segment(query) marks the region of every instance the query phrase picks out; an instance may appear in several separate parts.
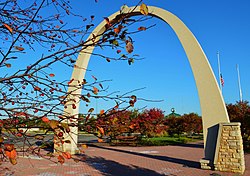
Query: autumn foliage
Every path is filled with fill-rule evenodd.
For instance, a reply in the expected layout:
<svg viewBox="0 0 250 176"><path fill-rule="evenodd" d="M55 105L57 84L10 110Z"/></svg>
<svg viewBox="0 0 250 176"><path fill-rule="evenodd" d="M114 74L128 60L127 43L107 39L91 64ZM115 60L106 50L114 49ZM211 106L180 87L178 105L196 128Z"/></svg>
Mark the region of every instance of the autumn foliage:
<svg viewBox="0 0 250 176"><path fill-rule="evenodd" d="M183 125L184 127L184 131L191 135L191 134L196 133L201 133L202 131L202 121L201 117L197 114L193 113L188 113L190 114L183 114L181 118L185 119L182 121L184 121Z"/></svg>
<svg viewBox="0 0 250 176"><path fill-rule="evenodd" d="M105 115L107 116L99 116L96 120L92 120L92 123L87 125L86 129L93 133L96 128L97 132L97 136L101 137L106 136L110 137L111 139L121 135L126 134L130 135L134 133L140 134L141 136L152 137L157 136L166 135L166 131L170 135L178 134L179 135L185 132L189 135L202 133L202 121L201 117L196 114L192 113L188 114L183 114L185 115L179 117L171 116L165 116L163 111L156 108L151 109L147 109L143 111L139 112L138 110L134 110L130 111L129 110L117 111L112 111Z"/></svg>
<svg viewBox="0 0 250 176"><path fill-rule="evenodd" d="M119 111L112 111L108 113L111 113L106 115L108 116L99 116L94 124L95 125L96 125L100 136L104 135L113 138L120 135L125 134L140 133L141 135L145 135L149 137L151 137L164 131L165 127L163 124L164 119L164 115L162 111L154 108L155 109L146 110L140 113L136 110L132 111L127 110ZM101 126L102 130L99 130Z"/></svg>
<svg viewBox="0 0 250 176"><path fill-rule="evenodd" d="M166 119L164 123L167 127L167 130L166 130L170 136L173 136L175 134L179 135L185 132L186 133L189 135L196 134L198 134L202 132L202 121L201 117L194 113L188 113L190 114L185 114L181 116L169 115Z"/></svg>
<svg viewBox="0 0 250 176"><path fill-rule="evenodd" d="M250 106L248 101L240 101L233 104L227 104L227 110L229 115L230 121L235 122L240 122L241 124L241 133L243 138L244 146L246 149L250 149Z"/></svg>
<svg viewBox="0 0 250 176"><path fill-rule="evenodd" d="M135 127L137 128L137 132L138 132L149 137L152 137L157 134L161 134L166 128L163 123L164 123L164 114L162 110L155 108L147 110L146 110L139 114L137 119L135 121Z"/></svg>

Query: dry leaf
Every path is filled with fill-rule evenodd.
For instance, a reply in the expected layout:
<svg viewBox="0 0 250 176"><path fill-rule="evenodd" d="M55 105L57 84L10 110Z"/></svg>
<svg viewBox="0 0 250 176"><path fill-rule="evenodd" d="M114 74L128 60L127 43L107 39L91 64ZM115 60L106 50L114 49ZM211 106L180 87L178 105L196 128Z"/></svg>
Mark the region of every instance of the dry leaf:
<svg viewBox="0 0 250 176"><path fill-rule="evenodd" d="M15 165L16 163L17 165L16 157L17 159L17 153L15 149L14 150L14 146L15 145L11 144L6 145L9 146L11 150L7 150L7 148L6 146L5 153L6 155L9 159L11 164Z"/></svg>
<svg viewBox="0 0 250 176"><path fill-rule="evenodd" d="M47 117L43 116L45 117L42 117L42 121L46 123L48 123L50 121Z"/></svg>
<svg viewBox="0 0 250 176"><path fill-rule="evenodd" d="M133 96L132 94L131 99L133 99L134 102L138 101L137 100L137 98L134 94Z"/></svg>
<svg viewBox="0 0 250 176"><path fill-rule="evenodd" d="M101 88L102 90L103 88L103 87L101 83L99 83L99 85Z"/></svg>
<svg viewBox="0 0 250 176"><path fill-rule="evenodd" d="M132 100L129 101L130 106L134 107L135 102Z"/></svg>
<svg viewBox="0 0 250 176"><path fill-rule="evenodd" d="M93 92L94 94L98 94L99 90L95 87L93 87Z"/></svg>
<svg viewBox="0 0 250 176"><path fill-rule="evenodd" d="M51 120L50 119L49 124L52 129L54 129L58 128L59 122L55 120Z"/></svg>
<svg viewBox="0 0 250 176"><path fill-rule="evenodd" d="M92 113L94 110L94 108L90 108L88 111L88 113Z"/></svg>
<svg viewBox="0 0 250 176"><path fill-rule="evenodd" d="M71 79L68 83L68 85L72 83L74 80L75 79Z"/></svg>
<svg viewBox="0 0 250 176"><path fill-rule="evenodd" d="M96 38L95 34L92 34L92 37L94 38L90 39L94 42L95 42Z"/></svg>
<svg viewBox="0 0 250 176"><path fill-rule="evenodd" d="M104 114L105 112L105 110L100 110L100 115Z"/></svg>
<svg viewBox="0 0 250 176"><path fill-rule="evenodd" d="M106 61L108 62L112 61L108 58L106 58Z"/></svg>
<svg viewBox="0 0 250 176"><path fill-rule="evenodd" d="M82 144L82 148L87 149L89 147L85 144Z"/></svg>
<svg viewBox="0 0 250 176"><path fill-rule="evenodd" d="M17 160L12 158L9 158L10 162L12 165L16 165L17 164Z"/></svg>
<svg viewBox="0 0 250 176"><path fill-rule="evenodd" d="M104 134L104 129L101 127L97 126L98 129L103 136Z"/></svg>
<svg viewBox="0 0 250 176"><path fill-rule="evenodd" d="M119 42L117 40L113 40L112 43L113 45L118 46L119 46Z"/></svg>
<svg viewBox="0 0 250 176"><path fill-rule="evenodd" d="M4 23L3 25L11 34L13 31L13 30L9 25Z"/></svg>
<svg viewBox="0 0 250 176"><path fill-rule="evenodd" d="M97 80L97 78L96 77L92 75L92 77L96 82Z"/></svg>
<svg viewBox="0 0 250 176"><path fill-rule="evenodd" d="M25 49L23 47L15 46L14 47L14 48L20 51L23 51Z"/></svg>
<svg viewBox="0 0 250 176"><path fill-rule="evenodd" d="M64 157L61 155L59 155L58 158L57 158L59 163L63 164L65 161Z"/></svg>
<svg viewBox="0 0 250 176"><path fill-rule="evenodd" d="M6 156L7 156L11 159L15 159L17 157L17 153L15 149L11 150L13 151L7 151L6 149Z"/></svg>
<svg viewBox="0 0 250 176"><path fill-rule="evenodd" d="M109 18L105 17L104 18L106 22L106 28L109 28L111 25L112 27L112 25L109 20Z"/></svg>
<svg viewBox="0 0 250 176"><path fill-rule="evenodd" d="M7 68L11 68L11 64L7 63L5 63L5 65Z"/></svg>
<svg viewBox="0 0 250 176"><path fill-rule="evenodd" d="M144 15L148 15L148 9L147 4L146 6L143 2L140 7L140 12Z"/></svg>
<svg viewBox="0 0 250 176"><path fill-rule="evenodd" d="M14 150L14 144L4 144L5 150L10 151Z"/></svg>
<svg viewBox="0 0 250 176"><path fill-rule="evenodd" d="M35 91L40 91L42 89L40 87L36 86L34 88Z"/></svg>
<svg viewBox="0 0 250 176"><path fill-rule="evenodd" d="M71 154L67 152L62 152L62 156L67 159L70 159L71 158Z"/></svg>
<svg viewBox="0 0 250 176"><path fill-rule="evenodd" d="M63 142L70 144L72 142L70 140L66 140Z"/></svg>
<svg viewBox="0 0 250 176"><path fill-rule="evenodd" d="M146 29L147 28L142 26L137 29L140 31L145 31Z"/></svg>
<svg viewBox="0 0 250 176"><path fill-rule="evenodd" d="M114 29L114 32L117 34L119 34L123 27L124 26L120 25L118 27Z"/></svg>
<svg viewBox="0 0 250 176"><path fill-rule="evenodd" d="M128 40L126 46L126 50L128 53L132 53L134 49L133 44L129 41Z"/></svg>
<svg viewBox="0 0 250 176"><path fill-rule="evenodd" d="M52 73L48 75L51 77L54 77L56 75Z"/></svg>

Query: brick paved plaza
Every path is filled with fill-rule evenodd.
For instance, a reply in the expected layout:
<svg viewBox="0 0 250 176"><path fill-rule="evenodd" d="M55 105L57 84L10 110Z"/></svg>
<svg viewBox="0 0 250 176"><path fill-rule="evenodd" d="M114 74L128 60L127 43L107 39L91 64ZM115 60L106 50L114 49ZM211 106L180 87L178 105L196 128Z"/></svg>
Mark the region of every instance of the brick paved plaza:
<svg viewBox="0 0 250 176"><path fill-rule="evenodd" d="M222 172L218 172L200 169L199 161L203 156L203 147L201 143L196 144L189 144L181 146L170 146L148 147L112 147L105 145L90 145L86 151L86 161L75 162L71 160L66 161L63 165L35 156L30 156L29 158L20 156L18 159L18 164L14 166L7 162L1 165L1 175L12 176L58 176L131 176L161 176L165 175L172 176L206 176L220 174L222 176L236 176L237 174ZM246 165L246 169L244 176L250 175L250 154L245 154Z"/></svg>

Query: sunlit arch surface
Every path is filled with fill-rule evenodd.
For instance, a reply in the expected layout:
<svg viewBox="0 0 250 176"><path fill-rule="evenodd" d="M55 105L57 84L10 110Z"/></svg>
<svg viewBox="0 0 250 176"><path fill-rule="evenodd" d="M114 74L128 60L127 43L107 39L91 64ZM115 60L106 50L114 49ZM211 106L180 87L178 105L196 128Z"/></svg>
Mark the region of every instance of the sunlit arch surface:
<svg viewBox="0 0 250 176"><path fill-rule="evenodd" d="M229 122L228 116L224 101L220 91L213 72L205 54L204 53L200 45L192 33L182 21L177 17L171 13L163 9L156 7L148 6L149 14L150 16L154 16L164 21L169 24L176 34L180 41L184 49L190 64L195 80L198 91L199 98L202 115L203 126L204 140L204 144L206 141L208 128L217 124L221 122ZM74 68L71 79L75 79L74 80L71 85L78 85L78 79L80 82L84 79L89 60L95 46L84 49L84 53L80 53L76 62L77 67ZM68 114L76 116L79 114L79 104L80 106L79 96L74 96L75 101L79 103L74 110L71 106L65 109L65 114ZM98 25L88 39L91 44L91 39L93 35L97 36L101 34L106 30L105 26L106 22L104 21ZM130 16L136 16L141 15L139 7L134 7L128 8L128 7L122 11L126 12ZM73 143L69 144L65 144L64 150L74 153L77 147ZM79 95L81 94L81 89L77 89L73 86L68 88L68 92L74 92L74 94ZM70 138L77 142L77 127L74 127L71 129L73 133ZM120 14L119 11L108 17L110 21ZM99 40L98 36L95 40Z"/></svg>

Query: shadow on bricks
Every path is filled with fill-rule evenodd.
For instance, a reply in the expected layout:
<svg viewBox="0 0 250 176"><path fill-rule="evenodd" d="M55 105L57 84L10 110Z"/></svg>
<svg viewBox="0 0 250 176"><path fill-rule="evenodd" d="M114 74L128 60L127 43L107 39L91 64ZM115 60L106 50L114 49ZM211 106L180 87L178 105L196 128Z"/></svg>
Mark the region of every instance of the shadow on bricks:
<svg viewBox="0 0 250 176"><path fill-rule="evenodd" d="M141 153L134 152L130 151L126 151L118 149L105 147L103 146L99 146L92 144L90 144L90 146L103 149L108 150L119 152L125 153L128 154L140 156L149 158L154 159L170 162L180 164L184 166L184 167L188 167L200 169L200 163L198 162L188 160L177 158L170 157L164 156L158 156L152 155Z"/></svg>
<svg viewBox="0 0 250 176"><path fill-rule="evenodd" d="M131 166L124 165L115 161L107 160L105 158L99 157L91 157L87 159L87 163L92 167L100 171L103 175L104 176L116 175L123 176L133 175L140 176L163 176L163 175L155 171L149 169L143 168L136 166L133 165Z"/></svg>

